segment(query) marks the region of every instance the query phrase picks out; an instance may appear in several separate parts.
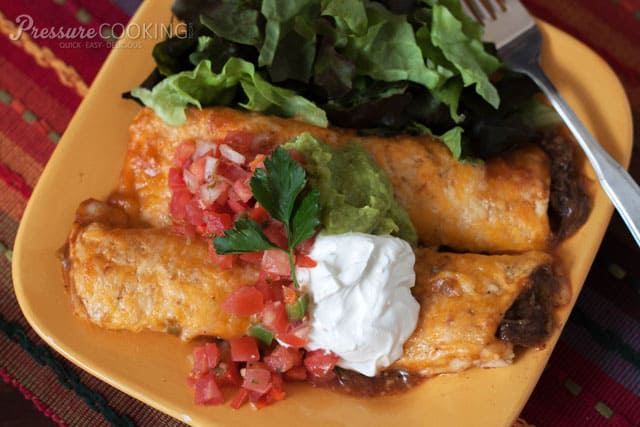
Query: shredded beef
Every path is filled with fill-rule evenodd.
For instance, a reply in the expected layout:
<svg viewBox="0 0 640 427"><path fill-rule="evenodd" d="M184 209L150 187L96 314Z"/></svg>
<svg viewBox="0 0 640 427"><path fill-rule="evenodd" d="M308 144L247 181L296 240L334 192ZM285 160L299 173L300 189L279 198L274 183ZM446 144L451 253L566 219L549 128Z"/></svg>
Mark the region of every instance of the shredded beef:
<svg viewBox="0 0 640 427"><path fill-rule="evenodd" d="M553 321L554 294L559 285L557 277L550 266L539 267L531 276L527 288L519 296L509 309L498 328L496 335L499 339L510 342L517 346L534 347L541 345L552 331Z"/></svg>
<svg viewBox="0 0 640 427"><path fill-rule="evenodd" d="M552 229L555 235L556 240L560 241L568 237L585 223L591 209L591 202L584 185L584 181L578 169L573 144L559 135L542 139L539 144L549 157L551 164L551 181L549 206L548 211Z"/></svg>

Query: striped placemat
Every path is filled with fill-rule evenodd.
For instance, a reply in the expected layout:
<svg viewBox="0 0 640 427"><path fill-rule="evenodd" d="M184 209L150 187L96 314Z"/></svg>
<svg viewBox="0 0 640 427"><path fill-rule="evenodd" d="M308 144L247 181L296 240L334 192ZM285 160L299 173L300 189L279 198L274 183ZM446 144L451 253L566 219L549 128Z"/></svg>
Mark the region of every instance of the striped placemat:
<svg viewBox="0 0 640 427"><path fill-rule="evenodd" d="M101 29L126 22L139 4L139 0L41 0L37 2L24 0L0 0L0 379L13 385L45 415L59 425L182 425L175 420L118 391L71 365L49 348L29 327L19 309L13 291L10 268L11 251L20 219L32 190L59 138L109 51L104 32L91 44L64 44L60 40L29 37L26 32L17 42L10 37L29 16L37 27L79 27ZM612 223L582 293L546 370L523 412L519 425L560 426L640 426L640 252L616 216ZM538 16L571 33L591 46L613 66L625 85L633 107L637 130L640 105L640 0L526 0L526 4ZM636 179L640 181L640 155L635 147L631 169Z"/></svg>

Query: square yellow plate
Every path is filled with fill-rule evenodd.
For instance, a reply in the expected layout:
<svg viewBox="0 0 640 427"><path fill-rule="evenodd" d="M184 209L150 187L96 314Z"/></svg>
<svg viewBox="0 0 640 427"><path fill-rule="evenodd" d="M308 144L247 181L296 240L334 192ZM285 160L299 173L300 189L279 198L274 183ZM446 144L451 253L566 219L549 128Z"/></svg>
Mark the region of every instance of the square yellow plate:
<svg viewBox="0 0 640 427"><path fill-rule="evenodd" d="M194 406L191 391L185 380L189 367L186 357L191 348L172 336L152 333L137 334L102 330L74 317L63 283L56 252L64 243L74 218L74 211L81 201L90 197L103 199L115 188L124 158L128 136L128 125L139 109L133 102L121 100L120 94L137 85L152 68L151 49L157 40L123 39L109 57L71 123L40 179L22 219L14 249L13 272L15 291L24 314L37 333L56 350L74 363L117 388L178 419L198 425L248 425L279 426L303 423L307 426L360 425L372 426L395 425L507 426L516 418L530 395L550 355L560 332L556 332L543 351L526 351L511 367L496 369L474 369L461 374L436 377L408 393L392 397L368 399L353 398L305 385L288 385L288 399L257 413L247 407L235 412L227 406L213 407ZM602 59L576 40L543 22L542 27L545 39L543 59L545 69L576 112L614 158L627 166L630 157L632 141L631 115L624 91L613 72ZM598 186L594 184L595 206L587 224L572 238L562 245L559 252L569 269L574 295L572 302L560 315L566 321L599 246L612 212L611 206ZM131 24L169 23L171 0L145 1ZM585 166L588 175L593 176L591 169Z"/></svg>

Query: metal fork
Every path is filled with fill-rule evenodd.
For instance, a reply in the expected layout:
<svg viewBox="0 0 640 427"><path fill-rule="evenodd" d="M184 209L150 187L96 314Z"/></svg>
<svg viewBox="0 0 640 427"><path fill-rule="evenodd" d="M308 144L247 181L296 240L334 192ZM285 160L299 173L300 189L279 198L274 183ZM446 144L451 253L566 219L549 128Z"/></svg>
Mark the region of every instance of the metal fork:
<svg viewBox="0 0 640 427"><path fill-rule="evenodd" d="M543 71L540 64L540 54L542 42L541 32L527 11L518 0L463 0L463 5L468 15L475 17L485 28L484 40L495 43L500 58L510 69L526 74L541 88L573 134L593 167L603 189L610 199L630 231L636 242L640 247L640 188L622 166L617 163L599 144L578 118Z"/></svg>

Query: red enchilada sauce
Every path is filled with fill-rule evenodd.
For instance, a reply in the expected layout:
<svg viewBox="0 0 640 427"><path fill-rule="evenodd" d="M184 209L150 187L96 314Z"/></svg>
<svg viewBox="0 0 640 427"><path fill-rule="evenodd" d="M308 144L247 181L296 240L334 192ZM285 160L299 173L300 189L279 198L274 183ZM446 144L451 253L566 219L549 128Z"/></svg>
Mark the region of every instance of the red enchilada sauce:
<svg viewBox="0 0 640 427"><path fill-rule="evenodd" d="M321 386L329 388L334 391L358 397L373 397L394 395L405 392L418 385L427 378L419 374L401 370L393 370L384 371L373 377L368 377L353 371L340 368L335 369L336 376L334 380Z"/></svg>

